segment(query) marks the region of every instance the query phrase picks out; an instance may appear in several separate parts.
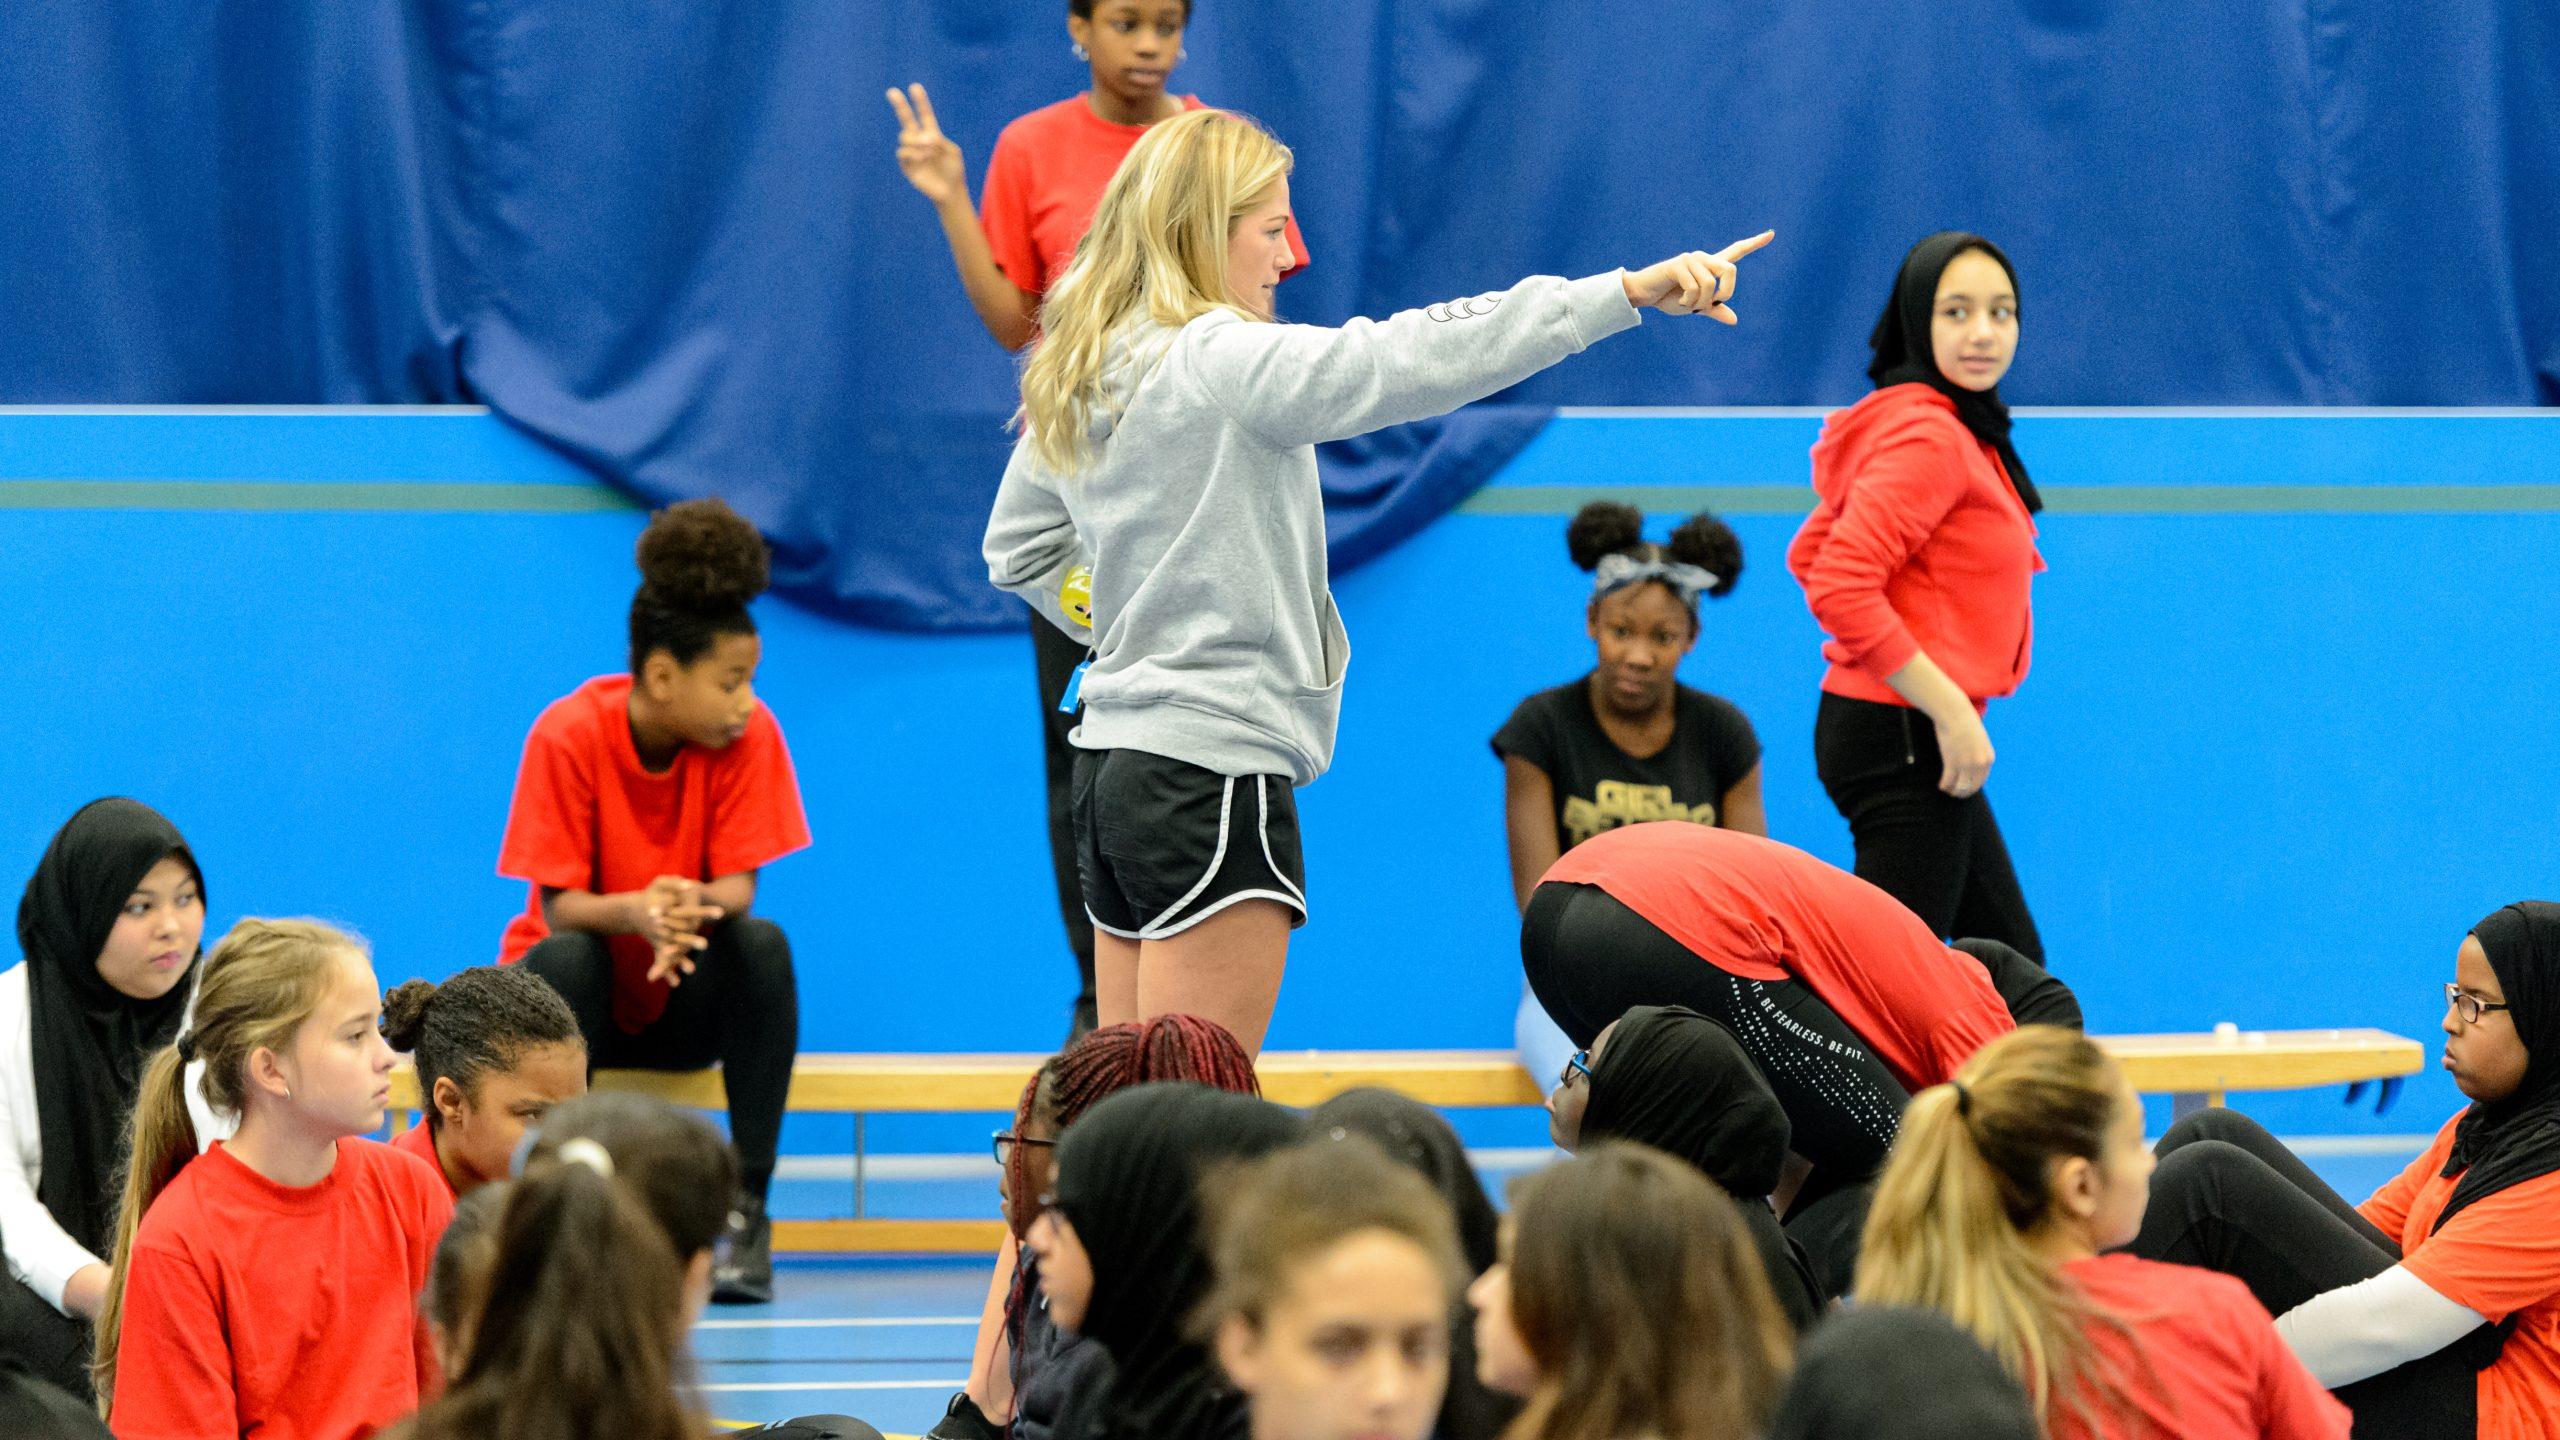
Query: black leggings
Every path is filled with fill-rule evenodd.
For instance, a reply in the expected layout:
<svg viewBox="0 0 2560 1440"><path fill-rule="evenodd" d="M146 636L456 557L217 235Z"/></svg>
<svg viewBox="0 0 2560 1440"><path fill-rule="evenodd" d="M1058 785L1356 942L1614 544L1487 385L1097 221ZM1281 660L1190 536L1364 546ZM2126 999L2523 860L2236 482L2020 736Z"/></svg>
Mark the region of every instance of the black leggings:
<svg viewBox="0 0 2560 1440"><path fill-rule="evenodd" d="M1808 987L1793 979L1769 982L1738 978L1716 967L1596 886L1548 881L1535 889L1523 921L1522 944L1525 975L1538 1000L1577 1045L1589 1046L1600 1030L1637 1005L1682 1005L1728 1027L1763 1072L1791 1121L1793 1151L1813 1164L1822 1190L1872 1177L1882 1166L1909 1094L1856 1032Z"/></svg>
<svg viewBox="0 0 2560 1440"><path fill-rule="evenodd" d="M1071 785L1076 752L1069 739L1078 717L1058 708L1075 669L1090 651L1034 610L1030 617L1043 741L1049 843L1062 922L1079 971L1080 987L1073 1009L1070 1033L1079 1034L1095 1025L1095 932L1083 899L1073 824Z"/></svg>
<svg viewBox="0 0 2560 1440"><path fill-rule="evenodd" d="M558 932L532 947L521 963L558 989L577 1018L588 1048L590 1068L699 1069L718 1062L727 1094L731 1136L747 1194L761 1203L769 1190L798 1042L797 992L790 947L782 930L770 920L747 916L717 923L693 973L671 992L663 1014L637 1035L624 1032L613 1018L614 966L604 937L584 932Z"/></svg>
<svg viewBox="0 0 2560 1440"><path fill-rule="evenodd" d="M84 1402L93 1396L89 1368L94 1345L92 1328L86 1320L64 1315L17 1278L0 1268L0 1356L12 1357L34 1376L59 1387Z"/></svg>
<svg viewBox="0 0 2560 1440"><path fill-rule="evenodd" d="M1942 938L1977 937L2001 941L2042 965L2046 955L1985 792L1959 800L1937 789L1943 763L1933 725L1926 716L1907 708L1825 693L1819 702L1814 745L1818 776L1837 810L1849 823L1856 852L1855 873L1901 900Z"/></svg>
<svg viewBox="0 0 2560 1440"><path fill-rule="evenodd" d="M2156 1149L2160 1158L2143 1227L2128 1250L2143 1258L2208 1268L2242 1280L2270 1314L2279 1316L2318 1295L2369 1279L2400 1262L2399 1247L2256 1122L2230 1110L2213 1108L2174 1124ZM2485 1326L2460 1342L2335 1392L2355 1413L2357 1433L2426 1440L2433 1436L2471 1438L2476 1432L2476 1373L2497 1354L2498 1330Z"/></svg>

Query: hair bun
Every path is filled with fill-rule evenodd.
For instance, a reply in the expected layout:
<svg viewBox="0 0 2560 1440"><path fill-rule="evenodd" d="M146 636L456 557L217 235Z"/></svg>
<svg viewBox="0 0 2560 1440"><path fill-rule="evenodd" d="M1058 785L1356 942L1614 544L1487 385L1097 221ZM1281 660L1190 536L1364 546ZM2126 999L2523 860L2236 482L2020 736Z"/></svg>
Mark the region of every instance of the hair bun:
<svg viewBox="0 0 2560 1440"><path fill-rule="evenodd" d="M440 989L436 983L421 979L413 979L396 986L384 997L381 1030L386 1042L393 1050L404 1053L413 1053L423 1035L429 1006Z"/></svg>
<svg viewBox="0 0 2560 1440"><path fill-rule="evenodd" d="M678 502L657 513L638 540L635 554L645 590L670 607L695 612L724 612L742 607L765 590L769 582L769 548L755 528L717 497Z"/></svg>
<svg viewBox="0 0 2560 1440"><path fill-rule="evenodd" d="M1620 501L1598 500L1586 504L1570 521L1566 537L1570 556L1578 568L1593 572L1605 556L1640 550L1646 546L1642 538L1642 513L1635 507Z"/></svg>
<svg viewBox="0 0 2560 1440"><path fill-rule="evenodd" d="M1731 528L1711 511L1701 510L1681 523L1670 536L1664 551L1671 560L1704 569L1718 576L1716 584L1705 593L1719 598L1732 591L1743 569L1744 558L1739 538Z"/></svg>

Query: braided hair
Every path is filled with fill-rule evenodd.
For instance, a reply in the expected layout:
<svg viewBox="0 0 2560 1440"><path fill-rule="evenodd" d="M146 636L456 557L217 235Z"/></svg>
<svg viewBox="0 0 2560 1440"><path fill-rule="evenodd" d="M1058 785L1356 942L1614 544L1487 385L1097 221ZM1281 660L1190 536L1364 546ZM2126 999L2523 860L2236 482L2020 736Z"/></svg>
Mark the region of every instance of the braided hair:
<svg viewBox="0 0 2560 1440"><path fill-rule="evenodd" d="M396 1051L413 1054L426 1124L432 1135L442 1123L433 1095L438 1079L450 1078L468 1096L484 1074L509 1071L528 1050L556 1043L585 1044L573 1013L555 989L538 975L519 967L481 966L462 970L440 984L420 979L398 985L385 997L381 1027L387 1043Z"/></svg>
<svg viewBox="0 0 2560 1440"><path fill-rule="evenodd" d="M1158 1081L1185 1081L1257 1097L1261 1092L1252 1059L1231 1033L1214 1022L1191 1015L1169 1014L1138 1022L1098 1027L1043 1063L1024 1088L1015 1113L1014 1130L1019 1135L1037 1119L1059 1135L1096 1104L1123 1089ZM1017 1269L1005 1306L1006 1325L1010 1331L1027 1303L1034 1272L1028 1265ZM1016 1145L1003 1180L1008 1194L1021 1197L1028 1184L1029 1147ZM1032 1212L1030 1205L1011 1206L1018 1225L1027 1228Z"/></svg>

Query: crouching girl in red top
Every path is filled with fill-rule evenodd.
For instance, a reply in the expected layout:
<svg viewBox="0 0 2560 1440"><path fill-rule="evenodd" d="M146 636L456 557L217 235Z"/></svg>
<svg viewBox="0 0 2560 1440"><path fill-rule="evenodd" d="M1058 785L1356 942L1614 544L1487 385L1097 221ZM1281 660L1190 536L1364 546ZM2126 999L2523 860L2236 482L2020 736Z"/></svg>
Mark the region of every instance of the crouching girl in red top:
<svg viewBox="0 0 2560 1440"><path fill-rule="evenodd" d="M98 1326L97 1392L118 1440L272 1434L307 1440L354 1440L406 1414L435 1391L438 1368L416 1306L452 1202L444 1180L424 1160L359 1136L382 1125L394 1056L379 1031L380 992L364 948L350 936L314 921L242 920L205 960L191 1028L153 1058L136 1095L132 1151L107 1301ZM210 1104L240 1117L237 1134L199 1155L181 1084L186 1065L201 1058Z"/></svg>
<svg viewBox="0 0 2560 1440"><path fill-rule="evenodd" d="M2051 1440L2344 1440L2351 1419L2286 1346L2265 1309L2235 1280L2209 1271L2102 1253L2129 1242L2142 1224L2152 1170L2139 1100L2114 1062L2086 1037L2054 1027L2029 1027L1986 1045L1947 1082L1915 1097L1869 1212L1855 1294L1861 1304L1913 1306L1943 1312L1982 1343L2023 1383Z"/></svg>
<svg viewBox="0 0 2560 1440"><path fill-rule="evenodd" d="M689 1070L720 1064L744 1189L714 1298L739 1303L771 1300L770 1226L764 1211L797 1044L796 982L787 937L770 919L749 915L761 867L810 843L798 788L781 730L751 688L762 650L747 604L767 586L769 552L756 530L717 499L671 505L650 523L636 547L643 582L630 607L630 673L594 678L544 710L527 739L498 870L531 886L528 908L507 927L501 957L546 979L576 1014L591 1066Z"/></svg>

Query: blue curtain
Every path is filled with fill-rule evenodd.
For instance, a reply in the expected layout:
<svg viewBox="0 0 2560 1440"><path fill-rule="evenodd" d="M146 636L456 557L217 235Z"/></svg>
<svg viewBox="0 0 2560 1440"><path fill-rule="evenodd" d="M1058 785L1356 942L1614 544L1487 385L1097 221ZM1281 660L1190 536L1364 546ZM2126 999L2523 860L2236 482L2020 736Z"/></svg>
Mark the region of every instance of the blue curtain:
<svg viewBox="0 0 2560 1440"><path fill-rule="evenodd" d="M2560 9L2489 1L2112 1L1790 0L1610 10L1505 0L1343 0L1321 7L1200 3L1180 87L1260 115L1299 151L1296 199L1316 265L1282 292L1294 316L1324 322L1780 230L1779 244L1748 264L1740 330L1660 319L1522 386L1499 405L1325 455L1338 561L1349 565L1429 522L1513 453L1555 404L1833 404L1863 389L1864 337L1909 240L1950 225L1993 234L2021 266L2027 336L2007 394L2023 404L2549 404L2560 390ZM1011 622L980 574L974 541L1003 456L1012 371L968 313L930 213L894 169L887 85L924 80L977 175L1002 122L1081 85L1058 5L1035 0L263 0L14 0L0 32L0 401L121 403L479 401L649 500L721 492L773 534L786 591L862 622L929 629Z"/></svg>

